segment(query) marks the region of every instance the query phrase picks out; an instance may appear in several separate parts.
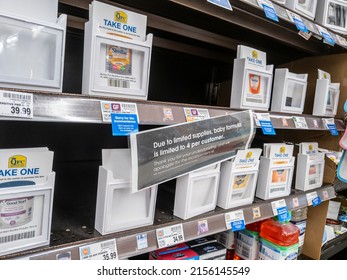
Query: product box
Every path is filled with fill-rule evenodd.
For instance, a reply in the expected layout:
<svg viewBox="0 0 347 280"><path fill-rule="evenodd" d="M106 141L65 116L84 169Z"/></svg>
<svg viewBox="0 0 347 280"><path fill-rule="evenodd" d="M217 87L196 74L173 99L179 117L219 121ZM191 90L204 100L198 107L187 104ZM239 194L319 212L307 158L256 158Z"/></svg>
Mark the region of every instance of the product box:
<svg viewBox="0 0 347 280"><path fill-rule="evenodd" d="M267 241L266 239L260 238L259 243L259 247L260 247L258 256L258 260L296 260L298 255L298 244L296 244L289 246L280 246L271 242Z"/></svg>
<svg viewBox="0 0 347 280"><path fill-rule="evenodd" d="M52 170L53 158L53 152L49 151L47 147L41 148L34 148L12 149L0 150L0 251L0 255L4 255L42 246L49 244L50 240L55 174Z"/></svg>
<svg viewBox="0 0 347 280"><path fill-rule="evenodd" d="M303 112L304 108L306 94L308 74L298 74L289 72L288 67L283 69L276 69L275 74L271 106L271 111L278 112L293 113L297 113L301 114Z"/></svg>
<svg viewBox="0 0 347 280"><path fill-rule="evenodd" d="M212 243L208 243L210 244L201 245L193 248L191 249L196 252L199 256L199 260L225 260L226 258L226 248L222 245L216 242Z"/></svg>
<svg viewBox="0 0 347 280"><path fill-rule="evenodd" d="M131 186L130 182L131 172L131 162L130 149L104 149L102 152L102 166L99 167L99 171L96 208L95 225L95 229L102 234L107 234L154 224L153 223L155 210L157 190L157 185L151 187L145 190L134 193L131 192Z"/></svg>
<svg viewBox="0 0 347 280"><path fill-rule="evenodd" d="M213 236L205 236L207 237L202 237L195 239L191 241L186 242L187 245L191 248L197 247L198 246L205 245L209 243L217 242L217 239Z"/></svg>
<svg viewBox="0 0 347 280"><path fill-rule="evenodd" d="M264 144L264 154L261 158L260 163L259 175L258 180L256 194L257 197L266 200L281 197L288 196L291 191L291 185L293 177L294 162L293 151L294 146L280 143L276 144Z"/></svg>
<svg viewBox="0 0 347 280"><path fill-rule="evenodd" d="M188 249L181 251L163 255L158 257L157 261L158 260L199 260L199 256L196 252L191 249Z"/></svg>
<svg viewBox="0 0 347 280"><path fill-rule="evenodd" d="M308 143L300 143L299 148L299 153L297 157L296 177L295 184L295 189L305 191L317 188L322 186L323 182L324 168L325 164L324 153L320 153L318 150L318 143L314 142Z"/></svg>
<svg viewBox="0 0 347 280"><path fill-rule="evenodd" d="M347 34L347 2L342 0L321 0L318 1L316 17L316 21L325 26L339 33Z"/></svg>
<svg viewBox="0 0 347 280"><path fill-rule="evenodd" d="M217 234L217 239L218 243L219 243L226 247L226 249L234 250L235 240L235 233L231 230L226 230L228 231L221 232Z"/></svg>
<svg viewBox="0 0 347 280"><path fill-rule="evenodd" d="M318 78L316 82L316 88L314 100L313 111L312 115L319 116L326 116L335 117L337 111L339 99L340 91L340 83L331 83L331 78L330 74L322 70L318 70Z"/></svg>
<svg viewBox="0 0 347 280"><path fill-rule="evenodd" d="M60 92L62 91L63 72L64 66L65 43L67 16L63 14L58 17L57 11L58 5L58 0L49 1L37 0L29 0L25 1L13 0L14 1L5 0L1 2L0 21L0 40L2 47L0 53L0 87Z"/></svg>
<svg viewBox="0 0 347 280"><path fill-rule="evenodd" d="M93 1L90 7L89 20L85 26L84 61L83 66L82 89L82 94L116 97L121 97L141 99L147 99L152 43L153 38L152 34L146 35L146 31L147 17L136 13L97 1Z"/></svg>
<svg viewBox="0 0 347 280"><path fill-rule="evenodd" d="M174 206L174 215L182 219L186 219L214 210L216 206L218 192L220 173L220 164L218 163L206 167L177 178L176 183L176 188Z"/></svg>
<svg viewBox="0 0 347 280"><path fill-rule="evenodd" d="M246 46L238 45L237 57L234 61L234 69L232 81L232 86L230 104L230 108L244 109L269 110L273 71L273 65L266 65L266 53Z"/></svg>
<svg viewBox="0 0 347 280"><path fill-rule="evenodd" d="M259 233L257 232L246 230L243 230L235 232L235 252L238 256L244 260L256 260L258 256L259 248Z"/></svg>
<svg viewBox="0 0 347 280"><path fill-rule="evenodd" d="M164 255L170 254L189 249L189 247L187 243L181 243L176 245L167 247L166 248L162 248L154 251L149 254L149 259L152 260L158 259L160 257Z"/></svg>
<svg viewBox="0 0 347 280"><path fill-rule="evenodd" d="M238 150L236 157L234 159L222 162L221 169L221 176L217 204L221 208L227 209L253 203L258 175L259 164L259 160L262 150L260 149L248 149L246 150Z"/></svg>
<svg viewBox="0 0 347 280"><path fill-rule="evenodd" d="M315 20L317 5L317 0L291 0L287 1L286 0L285 6L298 13L313 20L314 18Z"/></svg>

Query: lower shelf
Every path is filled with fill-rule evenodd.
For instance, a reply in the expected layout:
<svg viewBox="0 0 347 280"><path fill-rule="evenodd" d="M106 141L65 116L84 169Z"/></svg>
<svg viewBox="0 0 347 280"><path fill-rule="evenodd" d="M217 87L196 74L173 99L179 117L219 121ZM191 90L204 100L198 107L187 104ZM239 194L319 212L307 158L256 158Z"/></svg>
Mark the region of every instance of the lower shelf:
<svg viewBox="0 0 347 280"><path fill-rule="evenodd" d="M237 210L243 210L245 222L247 224L274 216L271 204L274 201L285 199L288 210L308 206L308 203L306 194L316 192L322 201L330 200L335 197L335 192L333 186L325 186L318 189L305 192L293 190L290 196L267 201L256 199L253 204L231 209L225 210L218 207L213 211L187 220L182 220L169 213L157 209L154 225L102 236L95 230L82 225L78 225L69 219L62 219L60 222L61 229L52 231L50 246L38 248L10 255L1 256L0 259L20 259L22 258L36 260L54 260L58 254L69 253L72 259L79 260L80 258L79 248L83 246L114 239L116 239L118 258L123 259L142 254L158 249L156 237L156 229L179 224L183 225L185 241L189 241L201 237L221 232L226 230L225 213L231 212ZM148 247L140 250L137 247L137 235L147 233L147 239ZM198 235L198 229L199 221L207 221L208 227L208 231ZM257 212L257 216L253 215Z"/></svg>

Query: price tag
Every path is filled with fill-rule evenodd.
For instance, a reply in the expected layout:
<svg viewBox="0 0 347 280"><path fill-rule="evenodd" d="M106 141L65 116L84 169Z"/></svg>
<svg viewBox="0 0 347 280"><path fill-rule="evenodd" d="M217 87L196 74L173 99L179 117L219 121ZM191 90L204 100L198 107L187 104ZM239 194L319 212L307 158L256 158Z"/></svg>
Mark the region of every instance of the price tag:
<svg viewBox="0 0 347 280"><path fill-rule="evenodd" d="M27 93L0 90L0 115L10 117L26 118L33 119L33 94Z"/></svg>
<svg viewBox="0 0 347 280"><path fill-rule="evenodd" d="M304 32L304 33L308 33L309 32L302 19L300 16L300 15L294 13L288 10L286 10L287 13L289 18L296 26L298 30Z"/></svg>
<svg viewBox="0 0 347 280"><path fill-rule="evenodd" d="M207 220L200 220L202 221L198 221L198 235L203 234L209 231L208 222Z"/></svg>
<svg viewBox="0 0 347 280"><path fill-rule="evenodd" d="M334 46L335 42L333 38L331 36L327 29L321 26L316 24L317 28L319 32L323 38L323 42L330 45Z"/></svg>
<svg viewBox="0 0 347 280"><path fill-rule="evenodd" d="M318 192L313 192L311 193L307 193L306 195L307 201L309 206L316 206L320 204L321 202L321 200L317 193Z"/></svg>
<svg viewBox="0 0 347 280"><path fill-rule="evenodd" d="M207 0L207 2L214 4L221 7L232 11L233 10L231 5L229 1L227 0Z"/></svg>
<svg viewBox="0 0 347 280"><path fill-rule="evenodd" d="M245 224L243 210L240 210L231 212L225 214L225 220L227 229L232 229L232 231L237 231L245 229Z"/></svg>
<svg viewBox="0 0 347 280"><path fill-rule="evenodd" d="M329 118L327 119L323 118L323 122L325 127L326 127L327 130L328 128L332 136L338 136L339 134L337 129L333 118Z"/></svg>
<svg viewBox="0 0 347 280"><path fill-rule="evenodd" d="M305 117L299 117L296 116L292 117L296 128L301 129L308 129L308 128Z"/></svg>
<svg viewBox="0 0 347 280"><path fill-rule="evenodd" d="M298 208L299 206L299 201L298 197L295 197L292 199L293 203L293 208Z"/></svg>
<svg viewBox="0 0 347 280"><path fill-rule="evenodd" d="M254 207L252 210L253 215L253 219L256 219L261 218L261 212L259 207Z"/></svg>
<svg viewBox="0 0 347 280"><path fill-rule="evenodd" d="M177 225L169 226L164 228L158 229L156 231L156 236L159 249L160 248L162 248L170 246L181 243L185 241L184 236L183 227L182 223Z"/></svg>
<svg viewBox="0 0 347 280"><path fill-rule="evenodd" d="M109 240L91 244L85 246L79 247L80 256L80 260L117 260L118 256L116 244L116 239L111 239L113 240Z"/></svg>
<svg viewBox="0 0 347 280"><path fill-rule="evenodd" d="M194 108L183 108L187 123L188 122L192 122L200 120L209 119L210 117L208 109Z"/></svg>
<svg viewBox="0 0 347 280"><path fill-rule="evenodd" d="M312 33L311 32L307 32L299 31L298 34L306 40L308 40L312 37Z"/></svg>
<svg viewBox="0 0 347 280"><path fill-rule="evenodd" d="M100 101L100 103L102 115L103 122L111 123L111 115L112 113L117 114L130 114L135 115L137 116L137 120L139 120L137 108L137 104L135 103L122 102L108 101Z"/></svg>
<svg viewBox="0 0 347 280"><path fill-rule="evenodd" d="M271 119L269 113L254 113L253 115L257 126L260 126L264 135L276 135L276 133L273 127Z"/></svg>
<svg viewBox="0 0 347 280"><path fill-rule="evenodd" d="M338 39L338 43L342 46L346 48L347 48L347 40L343 37L337 34L335 34L337 39Z"/></svg>
<svg viewBox="0 0 347 280"><path fill-rule="evenodd" d="M277 14L273 5L271 1L267 0L257 0L259 6L264 10L266 17L274 21L279 22L279 20Z"/></svg>
<svg viewBox="0 0 347 280"><path fill-rule="evenodd" d="M327 200L329 199L329 195L327 191L325 189L323 192L323 197L326 201Z"/></svg>
<svg viewBox="0 0 347 280"><path fill-rule="evenodd" d="M287 208L286 203L284 199L281 200L271 202L271 204L274 216L278 216L278 220L281 222L285 221L291 218Z"/></svg>
<svg viewBox="0 0 347 280"><path fill-rule="evenodd" d="M136 237L137 245L137 249L139 250L143 249L148 248L148 245L147 234L145 233L141 234L138 234Z"/></svg>

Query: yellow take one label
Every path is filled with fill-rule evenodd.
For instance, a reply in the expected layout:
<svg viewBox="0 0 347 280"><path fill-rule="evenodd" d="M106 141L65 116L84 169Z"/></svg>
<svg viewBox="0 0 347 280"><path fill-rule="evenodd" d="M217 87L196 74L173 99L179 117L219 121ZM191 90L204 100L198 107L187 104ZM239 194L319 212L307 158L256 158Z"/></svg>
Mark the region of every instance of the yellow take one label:
<svg viewBox="0 0 347 280"><path fill-rule="evenodd" d="M16 155L9 157L8 162L8 168L21 168L26 167L27 163L27 158L25 156L21 155Z"/></svg>

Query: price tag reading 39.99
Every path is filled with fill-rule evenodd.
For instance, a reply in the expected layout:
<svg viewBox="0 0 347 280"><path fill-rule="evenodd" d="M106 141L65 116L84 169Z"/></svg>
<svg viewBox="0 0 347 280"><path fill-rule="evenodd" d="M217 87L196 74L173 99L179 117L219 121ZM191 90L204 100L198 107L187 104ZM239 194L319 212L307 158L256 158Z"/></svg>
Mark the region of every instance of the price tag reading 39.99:
<svg viewBox="0 0 347 280"><path fill-rule="evenodd" d="M181 243L185 241L184 237L183 226L182 224L178 224L176 225L170 226L163 228L157 229L156 231L156 235L159 249L160 248L162 248L170 246Z"/></svg>
<svg viewBox="0 0 347 280"><path fill-rule="evenodd" d="M33 118L33 95L29 93L25 93L8 91L0 91L0 115L3 116L10 117L29 118Z"/></svg>

